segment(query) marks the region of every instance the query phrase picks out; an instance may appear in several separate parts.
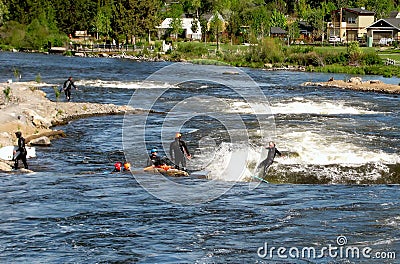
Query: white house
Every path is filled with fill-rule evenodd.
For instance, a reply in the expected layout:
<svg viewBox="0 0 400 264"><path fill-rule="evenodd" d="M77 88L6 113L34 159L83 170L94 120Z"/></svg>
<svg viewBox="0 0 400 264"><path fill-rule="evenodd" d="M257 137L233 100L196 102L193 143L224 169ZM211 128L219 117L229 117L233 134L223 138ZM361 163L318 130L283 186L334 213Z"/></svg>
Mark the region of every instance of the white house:
<svg viewBox="0 0 400 264"><path fill-rule="evenodd" d="M197 19L197 31L195 32L192 31L192 24L194 20L193 18L181 18L182 29L184 30L185 38L195 40L201 40L202 33L201 32L201 26L199 21ZM165 34L167 30L172 28L170 25L172 21L172 18L166 18L161 24L160 26L155 26L158 30L158 35L160 39L163 34Z"/></svg>

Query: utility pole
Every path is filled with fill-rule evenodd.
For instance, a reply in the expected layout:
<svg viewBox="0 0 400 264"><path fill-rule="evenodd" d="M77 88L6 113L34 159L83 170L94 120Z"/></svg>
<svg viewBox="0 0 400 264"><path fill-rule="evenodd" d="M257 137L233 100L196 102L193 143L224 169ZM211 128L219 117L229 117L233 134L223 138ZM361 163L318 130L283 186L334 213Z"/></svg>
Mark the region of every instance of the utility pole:
<svg viewBox="0 0 400 264"><path fill-rule="evenodd" d="M342 6L340 9L340 17L339 21L340 19L339 24L339 38L342 39L342 16L343 18L342 11Z"/></svg>

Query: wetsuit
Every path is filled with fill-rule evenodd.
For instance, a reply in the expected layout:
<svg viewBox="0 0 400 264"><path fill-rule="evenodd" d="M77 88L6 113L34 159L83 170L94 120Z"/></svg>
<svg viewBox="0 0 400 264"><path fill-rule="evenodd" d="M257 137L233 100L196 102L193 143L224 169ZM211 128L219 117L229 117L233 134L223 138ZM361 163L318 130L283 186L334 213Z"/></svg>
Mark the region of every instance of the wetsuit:
<svg viewBox="0 0 400 264"><path fill-rule="evenodd" d="M147 164L147 166L151 166L154 165L156 167L163 165L163 163L161 159L161 158L156 155L152 155L152 153L149 157Z"/></svg>
<svg viewBox="0 0 400 264"><path fill-rule="evenodd" d="M14 169L18 169L18 164L20 159L23 162L25 170L26 169L28 169L28 166L26 158L27 154L27 151L25 145L25 140L22 136L18 138L18 148L16 151L16 155L14 158L15 163L14 164Z"/></svg>
<svg viewBox="0 0 400 264"><path fill-rule="evenodd" d="M259 168L264 167L263 173L266 174L268 168L273 162L276 155L277 153L280 157L281 155L281 154L279 150L274 147L268 147L268 154L266 159L264 160L258 165L258 169L261 169Z"/></svg>
<svg viewBox="0 0 400 264"><path fill-rule="evenodd" d="M181 168L179 166L181 163L183 170L186 166L186 160L185 156L190 156L190 154L186 144L184 141L178 138L174 138L176 139L170 144L170 156L172 161L173 161L177 168Z"/></svg>
<svg viewBox="0 0 400 264"><path fill-rule="evenodd" d="M73 79L69 79L65 81L63 87L63 91L64 89L65 95L67 100L70 101L71 95L71 90L73 86L76 90L76 86L75 86L73 81L71 80Z"/></svg>

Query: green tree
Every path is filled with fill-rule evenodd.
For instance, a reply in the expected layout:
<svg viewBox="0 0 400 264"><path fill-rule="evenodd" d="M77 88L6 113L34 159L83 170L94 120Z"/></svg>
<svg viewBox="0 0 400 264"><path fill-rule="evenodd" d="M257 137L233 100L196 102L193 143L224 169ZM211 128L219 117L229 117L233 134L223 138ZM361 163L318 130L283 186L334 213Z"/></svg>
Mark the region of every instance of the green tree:
<svg viewBox="0 0 400 264"><path fill-rule="evenodd" d="M133 18L130 14L128 10L130 8L129 3L129 1L125 0L119 0L113 4L112 7L112 14L111 25L113 34L117 36L122 34L125 38L126 43L133 43L134 29L133 22Z"/></svg>
<svg viewBox="0 0 400 264"><path fill-rule="evenodd" d="M93 24L96 31L96 39L99 39L99 34L103 35L108 36L112 28L111 28L112 8L106 5L104 6L100 6L98 7L98 11L96 16L94 19Z"/></svg>
<svg viewBox="0 0 400 264"><path fill-rule="evenodd" d="M258 38L263 38L268 30L269 24L269 16L267 11L264 5L260 5L253 8L249 9L251 15L250 16L250 28L253 35Z"/></svg>
<svg viewBox="0 0 400 264"><path fill-rule="evenodd" d="M300 35L299 24L297 20L290 23L288 23L288 39L289 37L288 43L289 43L294 40L299 38Z"/></svg>
<svg viewBox="0 0 400 264"><path fill-rule="evenodd" d="M28 25L27 30L27 34L25 39L27 47L30 47L37 50L40 50L44 48L45 44L47 44L47 36L49 35L49 31L46 25L42 24L38 19L35 19Z"/></svg>
<svg viewBox="0 0 400 264"><path fill-rule="evenodd" d="M324 36L325 30L324 15L325 15L324 11L320 8L316 8L318 9L311 9L307 15L306 17L306 21L313 29L313 38L319 38Z"/></svg>
<svg viewBox="0 0 400 264"><path fill-rule="evenodd" d="M8 9L4 2L1 0L0 1L0 26L2 25L7 18L9 11L8 13Z"/></svg>
<svg viewBox="0 0 400 264"><path fill-rule="evenodd" d="M210 30L213 34L215 38L217 46L217 50L219 50L219 36L223 29L223 22L218 11L214 11L213 17L210 24Z"/></svg>
<svg viewBox="0 0 400 264"><path fill-rule="evenodd" d="M149 40L150 42L150 35L151 31L154 31L156 26L161 22L159 11L161 8L161 0L131 0L132 13L134 20L134 25L135 33L140 36L144 36L144 35L148 34ZM184 12L182 11L181 15Z"/></svg>
<svg viewBox="0 0 400 264"><path fill-rule="evenodd" d="M286 28L287 20L284 14L276 10L273 10L270 16L270 26L275 27L277 27Z"/></svg>
<svg viewBox="0 0 400 264"><path fill-rule="evenodd" d="M15 21L8 21L4 23L5 24L1 27L0 34L0 39L3 44L9 45L13 46L18 49L24 47L24 41L26 34L26 26Z"/></svg>
<svg viewBox="0 0 400 264"><path fill-rule="evenodd" d="M303 19L304 20L307 16L308 11L310 8L310 7L306 0L298 0L295 5L295 9L296 15L297 15L299 19Z"/></svg>
<svg viewBox="0 0 400 264"><path fill-rule="evenodd" d="M178 39L178 35L182 33L183 29L182 28L182 20L181 18L183 14L183 9L182 5L178 3L175 3L171 5L170 16L172 19L169 26L171 27L171 33L174 35L175 39Z"/></svg>
<svg viewBox="0 0 400 264"><path fill-rule="evenodd" d="M368 0L365 5L362 5L367 9L375 12L375 15L376 19L380 19L388 16L391 11L395 10L395 8L393 0Z"/></svg>

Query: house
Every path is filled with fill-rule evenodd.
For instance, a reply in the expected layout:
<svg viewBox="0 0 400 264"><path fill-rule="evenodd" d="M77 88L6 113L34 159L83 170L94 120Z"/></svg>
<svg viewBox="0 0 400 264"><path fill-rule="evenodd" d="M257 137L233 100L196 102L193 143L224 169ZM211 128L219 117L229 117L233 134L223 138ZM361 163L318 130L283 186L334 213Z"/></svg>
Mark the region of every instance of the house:
<svg viewBox="0 0 400 264"><path fill-rule="evenodd" d="M368 26L367 27L367 36L371 38L373 43L386 44L388 44L392 42L392 41L396 41L400 40L400 18L395 18L397 17L391 18L383 18L375 22Z"/></svg>
<svg viewBox="0 0 400 264"><path fill-rule="evenodd" d="M367 33L366 27L375 21L374 17L375 13L373 11L369 11L362 7L363 8L343 8L336 10L332 11L332 22L328 23L328 28L329 36L339 36L342 40L347 41L356 41L361 38L365 37Z"/></svg>
<svg viewBox="0 0 400 264"><path fill-rule="evenodd" d="M304 38L310 37L312 34L313 30L312 26L307 23L308 22L303 21L299 21L298 23L299 31L300 35Z"/></svg>
<svg viewBox="0 0 400 264"><path fill-rule="evenodd" d="M271 27L270 30L270 36L276 38L280 38L282 39L286 37L287 33L288 32L279 27Z"/></svg>
<svg viewBox="0 0 400 264"><path fill-rule="evenodd" d="M197 29L194 33L192 29L193 27L193 23L195 23L195 19L193 18L181 18L181 26L183 30L183 34L186 39L197 40L201 40L202 35L200 22L197 19ZM169 33L172 28L171 26L172 18L167 18L160 24L162 25L156 26L156 27L158 31L158 38L161 39L164 35Z"/></svg>

